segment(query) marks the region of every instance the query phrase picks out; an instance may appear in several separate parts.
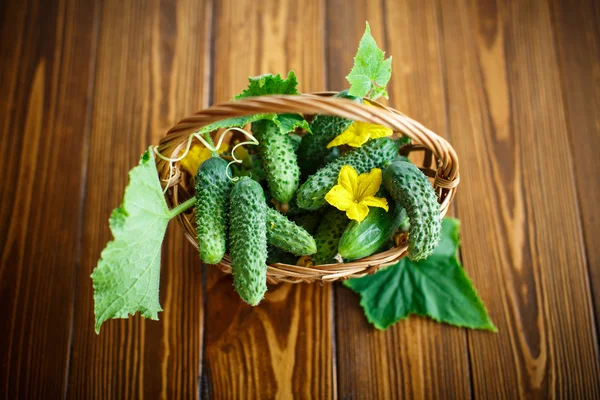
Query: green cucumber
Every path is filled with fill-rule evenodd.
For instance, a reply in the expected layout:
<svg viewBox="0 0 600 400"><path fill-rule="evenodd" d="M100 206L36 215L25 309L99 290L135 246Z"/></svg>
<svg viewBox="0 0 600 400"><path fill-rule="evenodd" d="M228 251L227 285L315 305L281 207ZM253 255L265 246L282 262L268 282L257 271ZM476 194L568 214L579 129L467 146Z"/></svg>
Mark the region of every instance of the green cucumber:
<svg viewBox="0 0 600 400"><path fill-rule="evenodd" d="M196 173L195 182L197 237L200 257L203 262L210 264L216 264L220 262L226 251L226 238L228 207L228 199L232 184L226 173L228 163L223 159L216 157L212 157L202 163Z"/></svg>
<svg viewBox="0 0 600 400"><path fill-rule="evenodd" d="M406 209L410 222L408 238L408 257L413 260L420 260L428 257L438 244L441 230L441 221L440 208L437 197L433 188L427 177L412 163L401 161L396 161L388 166L383 173L383 182L386 189L394 200Z"/></svg>
<svg viewBox="0 0 600 400"><path fill-rule="evenodd" d="M298 262L298 257L271 244L268 245L268 255L267 262L269 265L277 263L281 263L294 265ZM321 220L321 214L312 212L312 213L305 214L294 216L293 221L300 227L305 229L310 235L314 234Z"/></svg>
<svg viewBox="0 0 600 400"><path fill-rule="evenodd" d="M393 161L398 155L398 148L396 142L392 139L385 137L371 140L361 147L347 153L328 164L313 175L301 186L297 193L297 203L300 208L311 210L315 210L321 207L326 203L325 196L331 189L336 184L340 170L345 165L351 166L360 174L368 172L375 168L382 168Z"/></svg>
<svg viewBox="0 0 600 400"><path fill-rule="evenodd" d="M327 159L333 149L327 149L327 144L349 127L354 121L344 118L335 116L323 115L316 115L310 124L311 134L304 135L298 149L298 162L301 168L303 177L311 175L326 164ZM335 97L351 99L360 102L361 100L349 95L347 91L343 91L334 96Z"/></svg>
<svg viewBox="0 0 600 400"><path fill-rule="evenodd" d="M257 305L262 299L267 289L266 282L267 267L266 263L267 255L266 202L263 190L259 183L247 177L241 177L231 190L230 203L230 253L235 289L242 299L250 305Z"/></svg>
<svg viewBox="0 0 600 400"><path fill-rule="evenodd" d="M268 243L297 256L309 255L314 254L317 250L315 240L306 230L287 218L276 210L266 207L266 217L267 237Z"/></svg>
<svg viewBox="0 0 600 400"><path fill-rule="evenodd" d="M351 221L341 237L338 247L338 252L343 259L348 261L370 256L379 250L384 244L390 240L403 221L407 218L407 213L400 205L390 202L390 208L389 212L382 208L371 208L368 214L362 222Z"/></svg>
<svg viewBox="0 0 600 400"><path fill-rule="evenodd" d="M258 149L266 175L271 194L279 203L286 204L291 200L298 187L300 175L300 170L297 163L297 159L292 141L289 135L285 134L281 134L279 127L271 121L263 120L252 123L252 131L259 142Z"/></svg>
<svg viewBox="0 0 600 400"><path fill-rule="evenodd" d="M344 231L348 225L349 221L345 213L334 208L330 208L324 215L321 222L318 227L315 235L315 239L317 246L317 251L312 257L314 265L318 265L332 263L334 262L334 258L337 253L338 245L340 239Z"/></svg>

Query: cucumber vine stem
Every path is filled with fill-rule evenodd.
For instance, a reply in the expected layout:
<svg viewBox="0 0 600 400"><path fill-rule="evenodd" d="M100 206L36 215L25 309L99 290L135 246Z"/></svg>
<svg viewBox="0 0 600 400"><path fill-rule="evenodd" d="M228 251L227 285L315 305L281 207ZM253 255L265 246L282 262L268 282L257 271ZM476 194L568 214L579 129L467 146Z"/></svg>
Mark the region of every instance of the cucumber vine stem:
<svg viewBox="0 0 600 400"><path fill-rule="evenodd" d="M171 219L177 216L188 209L192 207L195 203L195 197L193 197L189 199L173 208L169 211L169 215Z"/></svg>

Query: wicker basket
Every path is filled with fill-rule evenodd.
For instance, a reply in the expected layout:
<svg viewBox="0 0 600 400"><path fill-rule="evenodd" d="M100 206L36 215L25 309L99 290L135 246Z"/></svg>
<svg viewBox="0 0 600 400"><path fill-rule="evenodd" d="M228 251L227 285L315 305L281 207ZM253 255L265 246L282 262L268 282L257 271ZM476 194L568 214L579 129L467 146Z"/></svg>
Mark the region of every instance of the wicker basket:
<svg viewBox="0 0 600 400"><path fill-rule="evenodd" d="M243 116L261 113L300 113L306 116L317 114L333 115L355 120L378 124L392 128L395 135L402 134L412 138L412 144L402 149L404 155L418 151L423 153L420 169L431 179L440 203L440 212L444 216L454 196L459 180L458 158L454 150L447 141L405 115L391 108L375 103L375 107L370 107L348 100L330 97L336 92L322 92L295 96L269 96L250 98L238 101L215 105L180 121L177 125L170 129L159 145L159 153L173 158L186 146L189 135L203 126L226 118ZM408 245L402 244L391 249L353 262L322 265L308 267L277 263L268 266L267 277L269 283L288 282L292 283L322 281L332 281L364 276L375 272L380 268L393 264L406 255ZM167 203L172 207L193 196L189 175L175 164L175 176L169 180L170 169L168 162L157 158L157 166L161 180L170 182L166 194ZM179 219L184 229L187 239L197 248L194 209L180 215ZM224 273L231 273L231 260L227 254L218 266ZM223 140L230 140L230 135Z"/></svg>

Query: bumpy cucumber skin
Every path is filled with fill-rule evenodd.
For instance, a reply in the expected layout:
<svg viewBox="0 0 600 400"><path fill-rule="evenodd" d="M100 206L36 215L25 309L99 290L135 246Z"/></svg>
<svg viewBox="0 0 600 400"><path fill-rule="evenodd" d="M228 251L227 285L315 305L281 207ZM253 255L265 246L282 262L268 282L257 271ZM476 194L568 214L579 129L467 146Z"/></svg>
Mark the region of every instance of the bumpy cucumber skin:
<svg viewBox="0 0 600 400"><path fill-rule="evenodd" d="M263 167L266 172L268 185L272 196L279 202L286 205L292 198L298 187L300 176L300 171L292 140L287 134L281 134L276 124L270 121L259 121L252 124L252 131L259 142L258 150L261 157Z"/></svg>
<svg viewBox="0 0 600 400"><path fill-rule="evenodd" d="M223 159L216 157L212 157L201 164L197 171L195 188L197 223L197 235L200 257L203 262L210 264L216 264L220 262L226 251L226 237L228 208L228 199L232 184L226 173L228 163Z"/></svg>
<svg viewBox="0 0 600 400"><path fill-rule="evenodd" d="M322 221L318 227L315 235L315 239L317 246L317 251L312 257L314 265L318 265L332 263L337 252L339 241L344 231L350 222L344 212L331 208L324 215Z"/></svg>
<svg viewBox="0 0 600 400"><path fill-rule="evenodd" d="M281 263L294 265L298 262L298 257L271 244L268 244L268 255L267 262L269 265L277 263ZM304 228L310 235L314 234L321 220L322 216L318 213L310 213L294 216L293 221L300 227Z"/></svg>
<svg viewBox="0 0 600 400"><path fill-rule="evenodd" d="M387 138L380 138L369 141L361 147L347 153L328 164L313 175L301 186L297 193L297 203L300 208L311 210L315 210L321 207L325 204L325 196L331 189L336 184L340 170L345 165L351 166L360 174L371 171L374 168L382 168L393 161L398 155L398 147L394 140Z"/></svg>
<svg viewBox="0 0 600 400"><path fill-rule="evenodd" d="M266 282L267 262L266 203L262 187L255 181L247 177L242 177L232 188L230 198L230 252L235 289L244 301L253 306L258 304L262 299L267 289Z"/></svg>
<svg viewBox="0 0 600 400"><path fill-rule="evenodd" d="M376 252L387 242L391 239L393 235L406 217L407 213L400 205L390 201L390 209L387 213L385 209L379 208L371 208L366 218L361 222L351 221L341 237L338 247L338 251L344 260L353 260L370 256Z"/></svg>
<svg viewBox="0 0 600 400"><path fill-rule="evenodd" d="M298 149L298 161L302 172L302 176L308 176L314 173L325 164L328 156L331 152L331 149L327 149L327 144L349 127L353 121L339 117L323 115L317 115L310 124L312 134L305 134Z"/></svg>
<svg viewBox="0 0 600 400"><path fill-rule="evenodd" d="M267 207L266 211L267 221L266 225L267 229L267 237L268 243L297 256L309 255L314 254L317 250L315 240L306 230L287 218L276 210Z"/></svg>
<svg viewBox="0 0 600 400"><path fill-rule="evenodd" d="M325 165L332 150L327 148L327 145L351 125L354 121L339 117L326 115L318 115L311 121L310 126L312 134L308 134L304 135L298 149L298 162L301 168L303 178L304 177L311 175ZM349 95L346 90L333 97L345 98L360 102L361 100Z"/></svg>
<svg viewBox="0 0 600 400"><path fill-rule="evenodd" d="M386 168L383 175L383 182L386 189L393 199L406 209L410 222L408 238L408 257L413 260L419 260L427 258L438 244L441 228L441 222L440 207L435 193L432 186L426 176L412 163L397 160Z"/></svg>

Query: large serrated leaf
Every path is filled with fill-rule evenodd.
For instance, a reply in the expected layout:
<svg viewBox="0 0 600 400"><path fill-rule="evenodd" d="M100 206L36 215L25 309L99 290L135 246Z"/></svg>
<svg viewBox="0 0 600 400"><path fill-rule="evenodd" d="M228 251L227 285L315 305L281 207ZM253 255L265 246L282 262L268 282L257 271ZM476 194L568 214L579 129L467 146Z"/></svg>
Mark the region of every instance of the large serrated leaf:
<svg viewBox="0 0 600 400"><path fill-rule="evenodd" d="M425 260L414 262L406 257L397 263L372 275L346 281L343 284L359 294L366 318L379 329L385 329L396 322L413 314L429 317L439 322L444 322L456 326L496 331L496 328L490 319L484 306L459 262L456 256L459 240L459 223L457 219L445 218L443 222L441 241L433 254Z"/></svg>
<svg viewBox="0 0 600 400"><path fill-rule="evenodd" d="M122 205L113 211L109 223L114 239L107 244L96 267L91 276L93 280L96 322L94 327L98 333L102 323L110 318L125 318L138 312L145 318L158 319L158 312L162 311L159 302L159 289L161 246L169 220L173 217L164 199L151 148L141 157L140 164L129 171L130 181L126 188Z"/></svg>
<svg viewBox="0 0 600 400"><path fill-rule="evenodd" d="M392 58L385 59L385 53L379 49L375 40L371 34L369 25L367 22L365 32L360 41L358 50L354 60L354 64L350 73L346 78L351 85L349 94L358 97L366 97L374 100L381 96L387 97L386 86L391 77L391 64Z"/></svg>

